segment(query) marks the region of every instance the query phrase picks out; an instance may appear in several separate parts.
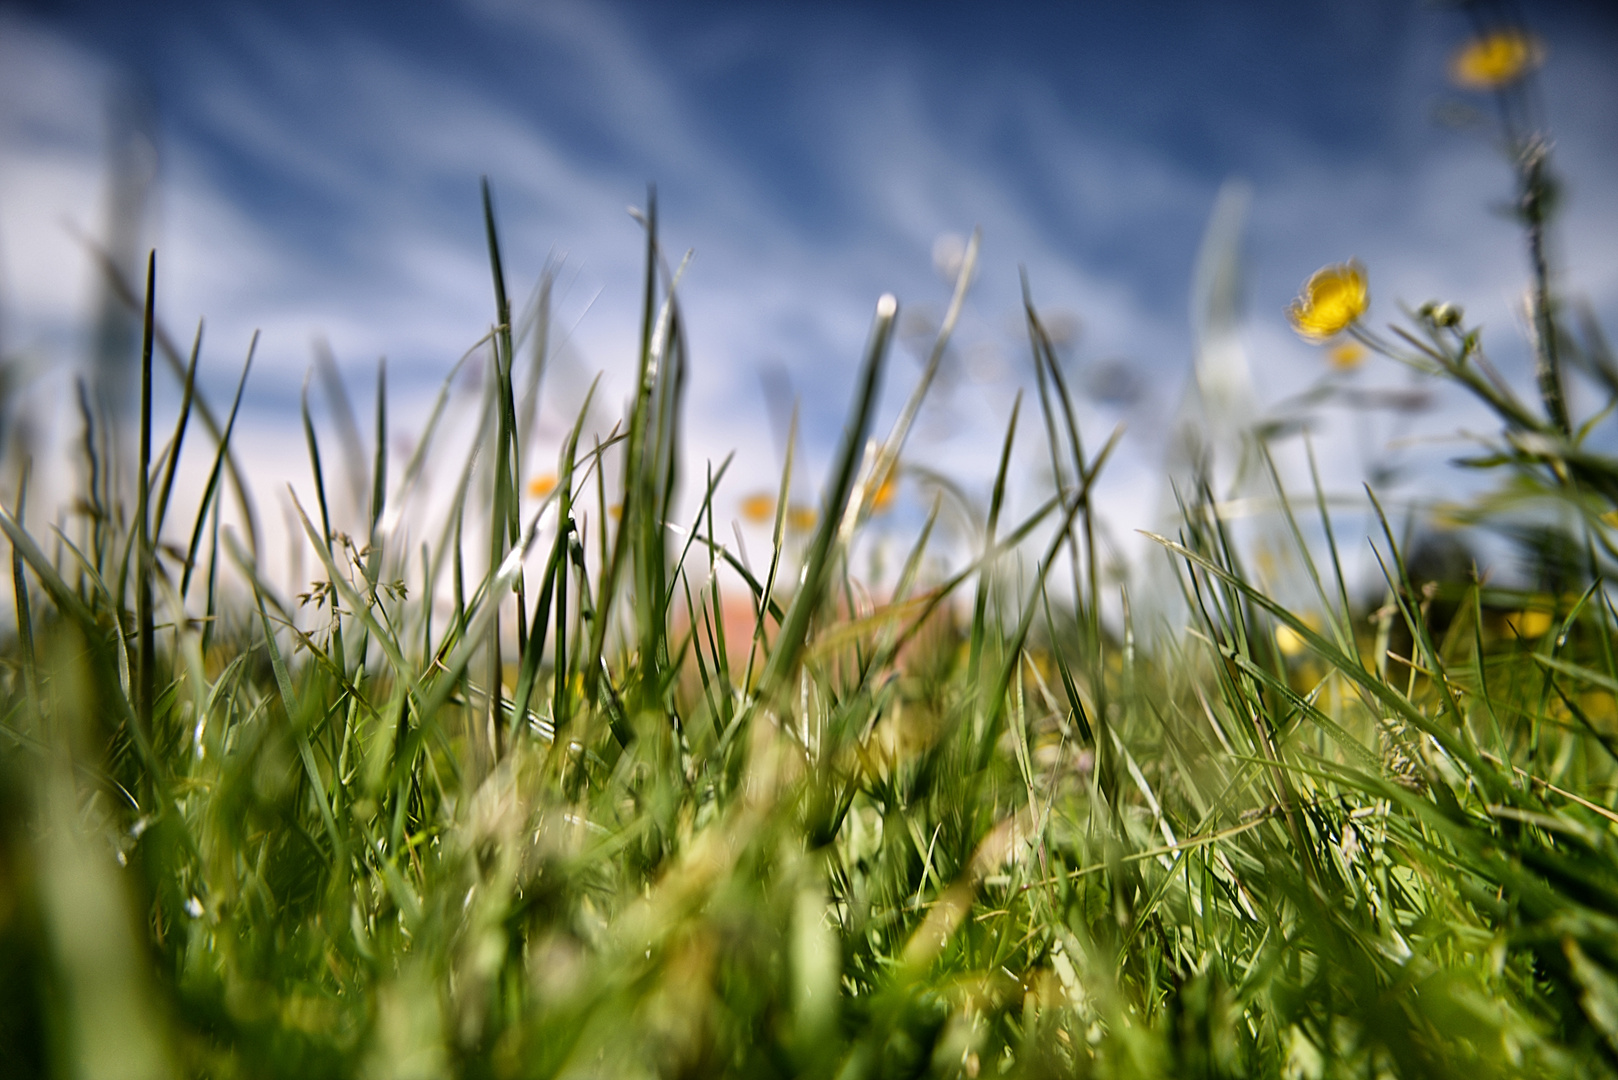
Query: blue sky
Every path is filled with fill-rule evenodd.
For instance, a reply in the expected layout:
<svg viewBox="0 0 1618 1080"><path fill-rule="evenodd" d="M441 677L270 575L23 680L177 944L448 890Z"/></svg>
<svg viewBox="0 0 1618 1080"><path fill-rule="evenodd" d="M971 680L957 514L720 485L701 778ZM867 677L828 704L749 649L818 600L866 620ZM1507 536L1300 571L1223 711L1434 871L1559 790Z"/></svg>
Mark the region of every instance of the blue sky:
<svg viewBox="0 0 1618 1080"><path fill-rule="evenodd" d="M1516 305L1526 266L1514 229L1488 208L1509 195L1509 174L1481 134L1435 123L1435 109L1466 97L1445 84L1445 61L1467 31L1460 13L1413 2L1052 4L428 3L131 4L63 0L0 7L0 348L58 376L82 350L92 277L63 220L95 233L102 223L105 100L117 87L142 87L154 104L160 171L144 241L162 253L161 314L178 331L207 316L206 386L224 397L252 329L263 329L248 444L274 472L316 334L327 337L356 388L385 353L406 427L445 371L492 319L476 189L481 174L494 183L512 277L526 290L548 258L561 261L558 310L568 335L552 400L556 424L597 369L617 401L634 340L641 238L625 209L657 182L667 247L696 251L683 291L696 363L688 402L696 459L740 447L733 493L768 484L776 466L760 371L783 372L803 401L808 459L822 463L835 440L876 296L891 290L922 323L949 299L933 258L941 237L984 229L982 272L958 340L956 368L911 446L917 459L982 483L1016 390L1032 382L1016 323L1018 267L1027 266L1037 301L1077 331L1070 358L1075 380L1122 370L1139 385L1136 401L1086 400L1082 418L1096 443L1119 421L1129 430L1109 483L1118 534L1147 523L1160 500L1163 437L1191 367L1188 295L1198 245L1221 184L1236 177L1250 185L1243 344L1261 406L1302 389L1321 373L1320 352L1292 338L1281 311L1313 268L1354 255L1370 266L1376 316L1393 318L1396 300L1456 299L1485 324L1494 356L1511 373L1527 371ZM1556 248L1569 281L1618 327L1618 21L1592 6L1551 3L1527 11L1551 52L1540 84L1570 193ZM1448 399L1419 422L1435 462L1464 449L1448 435L1484 420ZM1363 471L1357 428L1323 419L1331 480L1351 488ZM888 383L891 415L918 369L901 348ZM1378 368L1365 381L1404 386L1403 373Z"/></svg>

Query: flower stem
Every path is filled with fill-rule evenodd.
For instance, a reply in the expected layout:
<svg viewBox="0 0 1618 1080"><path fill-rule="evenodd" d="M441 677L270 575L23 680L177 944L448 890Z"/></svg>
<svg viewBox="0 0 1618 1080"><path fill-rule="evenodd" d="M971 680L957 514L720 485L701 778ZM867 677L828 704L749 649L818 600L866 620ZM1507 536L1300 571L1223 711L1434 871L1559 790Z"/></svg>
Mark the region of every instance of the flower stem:
<svg viewBox="0 0 1618 1080"><path fill-rule="evenodd" d="M1520 207L1526 227L1534 284L1532 301L1535 336L1535 373L1541 397L1551 423L1566 437L1571 431L1563 390L1549 282L1549 273L1544 240L1550 190L1548 171L1549 146L1538 138L1530 141L1521 152L1518 160L1522 192Z"/></svg>

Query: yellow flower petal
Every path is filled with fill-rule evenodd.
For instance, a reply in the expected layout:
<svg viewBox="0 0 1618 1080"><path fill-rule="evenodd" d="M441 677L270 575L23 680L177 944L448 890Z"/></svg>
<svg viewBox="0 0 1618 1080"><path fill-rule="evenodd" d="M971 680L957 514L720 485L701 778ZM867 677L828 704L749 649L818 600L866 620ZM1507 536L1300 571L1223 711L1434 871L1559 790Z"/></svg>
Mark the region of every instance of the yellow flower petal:
<svg viewBox="0 0 1618 1080"><path fill-rule="evenodd" d="M1295 331L1308 340L1324 341L1345 330L1367 310L1369 302L1365 270L1356 260L1325 267L1318 271L1306 282L1300 295L1288 309L1289 319Z"/></svg>
<svg viewBox="0 0 1618 1080"><path fill-rule="evenodd" d="M767 523L774 518L775 502L773 496L763 491L744 496L739 505L740 513L745 520L756 525Z"/></svg>
<svg viewBox="0 0 1618 1080"><path fill-rule="evenodd" d="M534 498L543 498L551 493L556 488L557 480L556 475L548 473L532 478L527 487L528 493Z"/></svg>
<svg viewBox="0 0 1618 1080"><path fill-rule="evenodd" d="M1543 63L1545 52L1543 44L1530 34L1518 29L1508 29L1493 32L1469 41L1456 51L1450 63L1450 76L1455 83L1468 89L1483 90L1499 89L1514 83Z"/></svg>

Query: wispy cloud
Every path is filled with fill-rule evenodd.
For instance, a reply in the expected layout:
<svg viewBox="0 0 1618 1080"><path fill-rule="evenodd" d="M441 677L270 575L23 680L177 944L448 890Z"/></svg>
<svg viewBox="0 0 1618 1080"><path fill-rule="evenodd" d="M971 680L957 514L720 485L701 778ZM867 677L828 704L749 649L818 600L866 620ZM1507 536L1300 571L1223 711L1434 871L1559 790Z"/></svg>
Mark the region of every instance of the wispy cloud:
<svg viewBox="0 0 1618 1080"><path fill-rule="evenodd" d="M177 327L207 315L214 386L224 386L253 328L264 330L254 421L269 430L288 421L315 334L325 334L355 374L387 354L407 421L451 362L486 329L492 315L474 182L493 177L513 276L525 290L549 257L565 265L559 317L578 367L609 371L608 399L623 395L637 318L640 236L623 209L659 181L667 245L698 250L684 292L696 362L689 398L695 459L747 448L734 465L734 492L770 485L776 466L758 371L783 368L804 398L809 462L823 462L835 438L874 297L891 288L908 306L942 308L948 292L930 262L938 235L985 229L984 271L958 339L959 383L918 431L917 455L980 486L1028 360L1017 335L1018 265L1027 266L1038 301L1082 320L1076 365L1122 360L1137 372L1146 395L1134 408L1085 401L1081 418L1097 443L1120 420L1132 429L1100 495L1122 535L1156 511L1164 426L1189 367L1186 291L1200 231L1224 172L1080 102L1039 69L961 68L956 58L892 45L885 25L844 11L821 28L799 12L784 30L751 10L712 14L670 46L632 6L475 0L445 22L456 49L349 21L308 26L264 12L236 10L171 33L164 55L164 170L157 242L164 254L163 315ZM1519 356L1512 308L1524 274L1512 228L1481 209L1504 194L1507 178L1484 147L1413 121L1374 156L1306 138L1307 122L1277 126L1272 115L1239 135L1255 187L1249 250L1249 352L1262 398L1271 403L1299 390L1320 372L1319 355L1287 334L1279 312L1312 268L1354 253L1371 265L1379 315L1391 315L1395 299L1458 298L1485 319L1503 357ZM101 103L117 62L45 25L7 15L0 33L0 239L8 347L36 346L65 362L88 294L89 271L57 220L98 225ZM1595 44L1559 40L1546 87L1574 185L1562 236L1569 272L1612 311L1618 280L1617 165L1599 102L1618 98L1614 77ZM1415 28L1389 94L1416 115L1429 106L1445 36ZM776 65L766 118L715 115L713 87L753 63ZM895 356L887 408L894 410L916 369ZM1326 453L1336 483L1352 481L1356 455ZM1173 89L1158 86L1142 109L1174 109ZM1451 409L1421 423L1452 428L1469 414ZM1340 423L1319 437L1352 441L1356 434ZM466 59L487 43L488 64Z"/></svg>

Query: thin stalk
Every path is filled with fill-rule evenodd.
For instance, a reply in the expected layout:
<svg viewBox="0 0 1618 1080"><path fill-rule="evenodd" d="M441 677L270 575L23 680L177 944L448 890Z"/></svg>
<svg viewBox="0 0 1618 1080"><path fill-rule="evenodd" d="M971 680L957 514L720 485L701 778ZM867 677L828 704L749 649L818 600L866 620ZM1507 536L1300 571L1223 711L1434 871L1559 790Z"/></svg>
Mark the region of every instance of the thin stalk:
<svg viewBox="0 0 1618 1080"><path fill-rule="evenodd" d="M152 606L152 547L150 497L150 470L152 427L152 367L156 261L154 249L149 255L142 338L140 424L138 463L138 537L136 577L137 602L138 662L136 681L137 720L144 734L150 735L155 694L155 639Z"/></svg>

